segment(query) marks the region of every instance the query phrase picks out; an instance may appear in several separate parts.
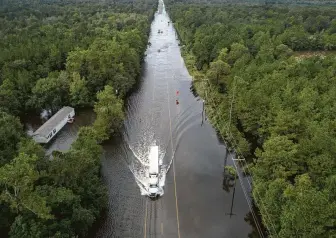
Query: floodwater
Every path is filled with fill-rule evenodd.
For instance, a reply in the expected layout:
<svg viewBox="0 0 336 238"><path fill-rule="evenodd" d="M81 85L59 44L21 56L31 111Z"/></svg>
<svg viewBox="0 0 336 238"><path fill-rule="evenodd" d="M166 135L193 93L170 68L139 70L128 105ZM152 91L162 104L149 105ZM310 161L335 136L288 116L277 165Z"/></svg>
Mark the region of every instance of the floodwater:
<svg viewBox="0 0 336 238"><path fill-rule="evenodd" d="M126 104L127 117L120 135L104 143L104 153L102 157L102 173L108 188L109 196L108 212L99 225L95 237L165 237L192 238L247 237L254 230L251 225L248 201L250 193L246 181L246 177L242 177L246 195L238 179L233 200L233 187L227 186L223 174L224 162L227 157L227 164L232 164L231 155L228 155L225 146L218 139L216 132L203 116L203 101L191 92L191 78L184 64L181 54L176 32L172 24L162 2L160 2L159 7L151 26L151 33L144 63L142 79L137 90L131 95ZM160 182L162 190L162 196L154 201L145 196L147 189L147 181L148 159L149 147L154 144L159 145L161 166L160 177ZM92 120L92 113L82 113L77 114L75 123L64 128L56 138L48 149L49 152L55 149L67 150L76 138L76 132L80 126L89 124Z"/></svg>
<svg viewBox="0 0 336 238"><path fill-rule="evenodd" d="M239 182L237 182L233 207L231 211L233 188L226 192L223 188L223 174L224 160L227 155L225 146L218 141L216 132L209 123L202 118L202 100L194 96L191 90L191 78L186 68L181 54L176 32L161 1L152 24L150 38L143 69L142 81L137 91L132 94L127 103L127 116L122 136L106 144L103 162L103 174L109 189L109 209L106 219L102 223L96 237L186 237L194 238L215 237L247 237L253 228L243 219L249 214L249 208ZM154 201L140 194L146 194L146 176L149 148L152 144L157 144L160 149L160 159L162 164L161 179L163 194L160 198ZM233 162L228 158L228 164Z"/></svg>
<svg viewBox="0 0 336 238"><path fill-rule="evenodd" d="M47 155L50 155L52 151L56 151L55 150L64 152L70 149L71 145L77 138L78 132L81 126L86 126L91 125L95 119L95 115L93 111L88 109L75 110L75 119L74 123L70 124L66 124L48 144L44 145ZM31 114L26 115L23 122L25 126L27 134L30 135L46 122L48 114L44 112L40 116Z"/></svg>

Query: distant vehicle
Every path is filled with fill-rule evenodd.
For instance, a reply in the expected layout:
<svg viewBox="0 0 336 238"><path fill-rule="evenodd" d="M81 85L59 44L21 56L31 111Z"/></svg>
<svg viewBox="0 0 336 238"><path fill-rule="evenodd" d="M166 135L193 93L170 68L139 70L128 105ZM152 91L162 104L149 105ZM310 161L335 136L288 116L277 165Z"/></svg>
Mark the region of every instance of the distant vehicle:
<svg viewBox="0 0 336 238"><path fill-rule="evenodd" d="M158 146L151 146L149 156L149 195L147 195L151 198L156 198L159 194L159 189L158 185L159 181L159 167Z"/></svg>

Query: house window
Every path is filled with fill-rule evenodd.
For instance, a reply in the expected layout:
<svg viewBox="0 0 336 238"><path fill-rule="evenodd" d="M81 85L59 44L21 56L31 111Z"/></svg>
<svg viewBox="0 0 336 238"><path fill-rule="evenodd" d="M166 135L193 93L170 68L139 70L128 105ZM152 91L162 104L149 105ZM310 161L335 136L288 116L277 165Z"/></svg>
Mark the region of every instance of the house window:
<svg viewBox="0 0 336 238"><path fill-rule="evenodd" d="M56 129L55 130L54 128L53 133L56 133Z"/></svg>
<svg viewBox="0 0 336 238"><path fill-rule="evenodd" d="M48 135L47 139L48 138L52 137L52 132Z"/></svg>

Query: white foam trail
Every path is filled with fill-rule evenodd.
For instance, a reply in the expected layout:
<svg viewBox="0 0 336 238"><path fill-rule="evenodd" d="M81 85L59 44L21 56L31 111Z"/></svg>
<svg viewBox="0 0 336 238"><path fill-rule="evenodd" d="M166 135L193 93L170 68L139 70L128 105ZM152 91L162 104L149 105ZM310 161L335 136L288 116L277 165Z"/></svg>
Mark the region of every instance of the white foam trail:
<svg viewBox="0 0 336 238"><path fill-rule="evenodd" d="M125 125L125 129L129 134L124 134L125 143L127 143L129 149L132 153L127 160L130 169L133 174L142 195L149 195L149 153L150 147L154 144L159 146L159 184L158 182L160 196L164 195L164 190L166 175L170 168L175 152L175 150L171 158L166 158L166 148L170 140L167 141L164 134L160 139L160 133L155 133L155 129L160 128L163 130L164 125L160 125L161 119L161 105L156 104L163 100L167 99L156 90L160 90L160 83L165 82L164 80L156 82L155 86L156 95L160 95L154 101L154 94L145 94L145 97L153 97L153 105L142 104L145 99L135 98L139 100L134 100L135 104L128 104L129 117ZM158 45L155 46L155 51L152 51L154 55L158 54L157 49L161 48L160 55L164 52L169 51L173 43L167 39L167 42L163 42L162 46ZM137 115L137 111L142 110L142 107L151 108L153 112L151 116L152 120L148 120L150 112L146 114ZM162 0L160 0L159 7L159 15L166 15L165 6ZM166 60L158 58L156 64L163 66L168 64ZM157 75L154 76L160 78L160 68L155 68ZM148 53L152 50L149 47L147 54ZM153 37L153 31L150 36ZM161 18L163 16L155 16ZM164 34L168 34L166 30ZM156 44L160 44L159 40Z"/></svg>
<svg viewBox="0 0 336 238"><path fill-rule="evenodd" d="M136 182L140 189L141 195L149 195L149 176L148 178L149 163L148 159L149 153L149 146L146 147L137 145L137 146L128 145L132 153L134 158L129 165L129 167L135 178ZM165 152L159 145L159 163L160 167L159 178L159 194L161 197L164 193L164 188L167 170L171 166L164 164L163 160L165 156ZM147 144L149 143L139 143L142 144ZM155 140L154 142L149 144L154 144Z"/></svg>

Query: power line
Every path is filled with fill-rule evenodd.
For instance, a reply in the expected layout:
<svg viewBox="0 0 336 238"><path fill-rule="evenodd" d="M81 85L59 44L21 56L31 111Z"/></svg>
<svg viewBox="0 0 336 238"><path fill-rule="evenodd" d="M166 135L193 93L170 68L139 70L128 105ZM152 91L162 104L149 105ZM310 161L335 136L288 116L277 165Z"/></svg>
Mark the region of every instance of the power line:
<svg viewBox="0 0 336 238"><path fill-rule="evenodd" d="M275 228L274 224L271 219L269 213L268 213L266 208L264 204L258 191L259 190L255 190L262 206L265 212L265 214L274 231L274 235L277 237L276 229ZM231 136L231 138L234 144L234 146L238 149L234 151L239 151L239 155L241 159L238 161L244 161L247 168L249 170L247 161L246 160L238 146L235 142L233 137L231 133L227 135ZM252 188L252 182L249 180L247 172L245 170L244 166L242 166L242 169L244 173L246 176L246 178L250 187L251 190ZM270 233L270 236L272 236L271 231L272 230L267 227L267 224L265 224L265 225L267 229ZM256 202L258 203L257 199Z"/></svg>
<svg viewBox="0 0 336 238"><path fill-rule="evenodd" d="M246 191L245 187L241 178L240 172L239 172L234 159L232 158L231 158L233 162L235 168L245 197L251 213L260 237L264 237L263 233L258 221L257 216L256 216L252 206L251 205L250 200ZM233 92L232 99L230 105L229 119L228 130L230 133L230 128L232 115L233 105L235 95L236 81L237 77L235 77L234 80Z"/></svg>
<svg viewBox="0 0 336 238"><path fill-rule="evenodd" d="M239 161L244 161L247 168L248 168L248 165L245 158L241 152L239 147L235 141L233 137L230 129L232 117L233 105L235 97L236 89L236 81L238 77L236 76L235 76L233 84L233 92L232 99L230 105L229 120L228 124L227 135L231 140L234 148L235 154L238 154L236 150L239 150L239 154L241 155ZM259 232L259 224L255 219L253 210L250 205L250 201L247 198L246 191L243 182L241 181L240 174L238 170L238 167L236 166L235 159L232 158L232 160L236 169L244 194L250 208L253 217L257 226ZM262 205L268 220L272 227L275 233L273 234L276 234L276 230L274 225L267 211L265 206L262 201L261 197L258 191L259 190L255 190L259 198L261 205ZM242 168L248 182L250 188L252 191L252 184L248 177L243 164ZM265 224L266 228L270 234L271 238L272 237L271 230L268 226L269 225ZM255 201L257 202L257 198Z"/></svg>
<svg viewBox="0 0 336 238"><path fill-rule="evenodd" d="M231 137L233 146L237 148L233 148L235 153L238 154L236 150L239 150L241 159L238 161L244 161L246 166L249 170L247 162L245 158L242 154L240 150L231 133L230 129L232 117L233 105L235 97L236 89L236 81L238 77L234 77L234 83L232 99L230 105L229 120L227 128L227 133L228 137ZM252 215L258 230L259 234L261 229L258 222L256 218L256 216L247 197L247 193L244 185L242 181L241 180L238 169L235 162L233 158L232 158L236 171L239 176L239 179L246 199ZM274 236L278 238L277 233L274 225L264 204L258 191L256 189L256 193L265 212L265 214L274 231ZM252 184L248 177L248 175L243 166L243 171L246 176L250 189L252 189ZM264 224L271 238L273 235L270 228L269 229L268 224ZM208 95L206 90L205 93L205 98L208 99ZM226 143L227 145L229 141L227 141L223 138ZM255 201L258 203L256 199ZM263 237L263 233L261 236ZM208 86L211 87L211 85Z"/></svg>
<svg viewBox="0 0 336 238"><path fill-rule="evenodd" d="M250 202L250 199L248 199L248 195L246 191L245 187L243 183L239 172L235 162L233 158L232 160L236 170L236 172L238 176L242 189L248 205L254 221L256 225L258 232L260 236L260 237L264 237L263 233L258 221L257 216L256 216L252 206Z"/></svg>
<svg viewBox="0 0 336 238"><path fill-rule="evenodd" d="M239 155L241 159L238 161L244 161L247 168L250 171L248 164L239 147L235 141L231 132L231 124L233 108L236 90L236 81L238 77L235 77L233 84L233 93L232 98L230 104L229 120L227 128L227 133L226 131L227 138L231 139L231 143L234 148L233 149L235 153ZM272 235L272 231L268 226L268 224L264 224L271 238L273 236L278 237L275 227L274 223L272 221L268 212L267 211L266 207L263 202L259 193L258 190L254 190L256 191L256 197L255 201L259 207L259 201L265 213L264 219L268 221L271 226L273 230L273 234ZM250 188L251 190L252 188L252 183L249 178L248 174L245 170L244 165L242 169L245 175ZM207 89L204 96L207 100L208 98ZM227 146L229 141L224 138L223 138ZM211 86L209 83L207 88L211 88ZM209 95L209 99L211 102L211 95ZM242 182L241 182L243 189L245 189L243 186ZM207 79L204 80L208 81Z"/></svg>

